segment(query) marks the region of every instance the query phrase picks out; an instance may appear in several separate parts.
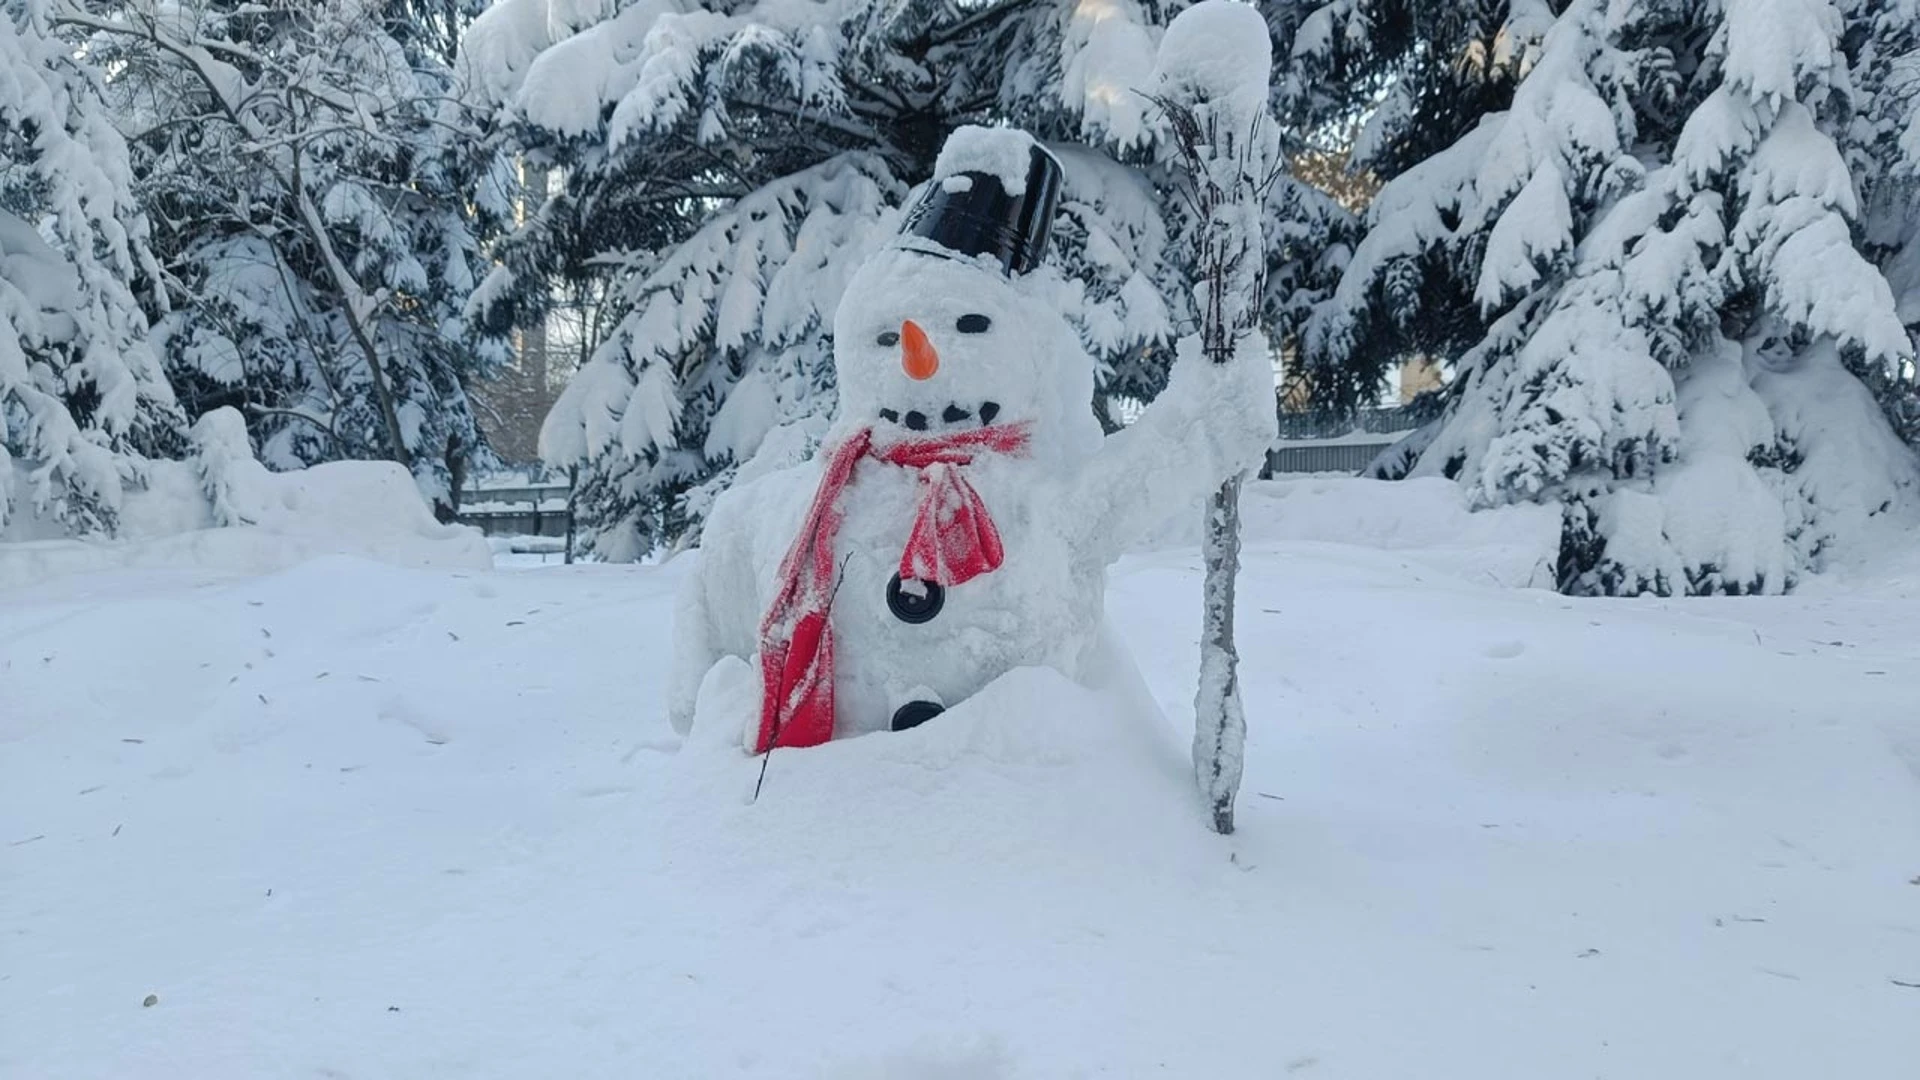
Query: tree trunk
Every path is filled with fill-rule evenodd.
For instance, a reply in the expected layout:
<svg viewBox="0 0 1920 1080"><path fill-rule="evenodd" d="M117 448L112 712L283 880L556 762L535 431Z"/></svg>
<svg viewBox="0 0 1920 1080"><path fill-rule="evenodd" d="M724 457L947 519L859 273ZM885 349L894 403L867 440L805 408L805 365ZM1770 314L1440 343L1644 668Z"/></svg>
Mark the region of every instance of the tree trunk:
<svg viewBox="0 0 1920 1080"><path fill-rule="evenodd" d="M360 349L369 369L370 382L386 436L390 458L412 472L413 456L406 444L384 365L367 325L381 301L365 293L336 252L325 222L304 186L301 168L301 146L295 144L289 188L297 210L342 298L342 308L351 336Z"/></svg>

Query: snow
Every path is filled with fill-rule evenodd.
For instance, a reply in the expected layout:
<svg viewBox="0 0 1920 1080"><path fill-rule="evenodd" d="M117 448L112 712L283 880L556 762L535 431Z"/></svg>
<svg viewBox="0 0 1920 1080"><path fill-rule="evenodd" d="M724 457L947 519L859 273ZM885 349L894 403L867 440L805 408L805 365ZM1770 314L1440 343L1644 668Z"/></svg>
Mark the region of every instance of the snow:
<svg viewBox="0 0 1920 1080"><path fill-rule="evenodd" d="M1060 78L1057 91L1061 106L1079 116L1081 136L1092 145L1108 145L1121 150L1144 147L1155 133L1152 103L1137 91L1151 84L1156 52L1155 30L1136 0L1074 0L1065 19L1061 43Z"/></svg>
<svg viewBox="0 0 1920 1080"><path fill-rule="evenodd" d="M1279 542L1322 545L1361 544L1396 555L1403 563L1492 585L1550 588L1560 532L1560 511L1555 507L1521 503L1473 512L1459 485L1433 477L1394 482L1322 477L1250 483L1243 492L1240 512L1249 535ZM1189 516L1197 533L1198 514Z"/></svg>
<svg viewBox="0 0 1920 1080"><path fill-rule="evenodd" d="M601 127L603 102L618 99L636 83L646 58L637 46L659 18L680 6L670 0L627 4L616 15L609 0L501 0L480 14L462 36L459 72L475 98L490 105L507 105L530 122L564 135L581 135Z"/></svg>
<svg viewBox="0 0 1920 1080"><path fill-rule="evenodd" d="M768 433L777 424L779 404L769 381L758 372L750 372L735 385L712 419L703 450L709 459L730 458L736 461L744 461L752 457Z"/></svg>
<svg viewBox="0 0 1920 1080"><path fill-rule="evenodd" d="M995 178L1009 197L1017 199L1023 196L1035 146L1032 136L1018 129L966 125L956 129L947 138L936 161L933 180L945 186L946 181L967 172L978 172Z"/></svg>
<svg viewBox="0 0 1920 1080"><path fill-rule="evenodd" d="M675 736L661 706L670 598L691 564L551 567L524 572L402 567L341 556L214 582L158 567L24 584L0 592L0 924L9 928L0 1075L217 1080L265 1075L1036 1078L1083 1076L1685 1076L1693 1080L1900 1076L1920 1051L1920 927L1914 916L1920 835L1920 546L1906 545L1791 597L1618 601L1495 588L1476 572L1465 518L1438 485L1318 481L1251 485L1239 625L1251 738L1236 836L1210 835L1183 762L1197 655L1199 564L1190 546L1137 553L1116 566L1107 604L1119 641L1142 666L1110 665L1090 689L1041 670L1018 670L923 728L774 753L758 803L749 800L760 765L728 743ZM1460 545L1442 570L1418 541Z"/></svg>
<svg viewBox="0 0 1920 1080"><path fill-rule="evenodd" d="M1809 84L1818 85L1828 81L1841 59L1833 45L1840 35L1840 15L1828 0L1728 0L1723 43L1726 78L1732 84L1740 87L1756 99L1766 99L1776 104L1800 97Z"/></svg>
<svg viewBox="0 0 1920 1080"><path fill-rule="evenodd" d="M1202 0L1170 23L1160 43L1156 59L1154 83L1162 93L1184 102L1218 102L1232 117L1247 118L1264 114L1271 66L1271 43L1264 17L1256 7L1231 0Z"/></svg>
<svg viewBox="0 0 1920 1080"><path fill-rule="evenodd" d="M1875 522L1891 532L1895 545L1904 530L1920 529L1920 508L1915 505L1920 489L1920 463L1886 425L1868 390L1851 376L1831 342L1783 359L1749 358L1749 363L1762 369L1754 380L1754 390L1803 459L1794 477L1803 504L1814 518L1796 539L1805 551L1816 552L1833 543L1847 548L1883 543L1877 532L1863 528Z"/></svg>
<svg viewBox="0 0 1920 1080"><path fill-rule="evenodd" d="M489 549L477 530L435 522L407 470L391 462L335 462L287 473L271 473L251 457L238 415L225 409L206 414L195 427L196 462L156 461L147 466L145 488L127 491L120 508L120 525L115 540L65 540L59 524L30 514L19 515L0 530L0 593L67 577L126 576L169 571L209 579L270 572L330 554L382 560L401 566L473 570L491 565Z"/></svg>
<svg viewBox="0 0 1920 1080"><path fill-rule="evenodd" d="M78 274L65 258L51 248L40 234L24 221L9 213L0 212L0 285L19 290L24 310L38 310L42 319L58 318L82 306L82 288ZM43 336L60 342L72 337L69 315L67 332L47 331Z"/></svg>
<svg viewBox="0 0 1920 1080"><path fill-rule="evenodd" d="M1566 180L1556 163L1542 162L1491 228L1475 296L1483 311L1497 310L1508 297L1530 290L1540 282L1543 271L1572 248L1572 213L1566 197Z"/></svg>

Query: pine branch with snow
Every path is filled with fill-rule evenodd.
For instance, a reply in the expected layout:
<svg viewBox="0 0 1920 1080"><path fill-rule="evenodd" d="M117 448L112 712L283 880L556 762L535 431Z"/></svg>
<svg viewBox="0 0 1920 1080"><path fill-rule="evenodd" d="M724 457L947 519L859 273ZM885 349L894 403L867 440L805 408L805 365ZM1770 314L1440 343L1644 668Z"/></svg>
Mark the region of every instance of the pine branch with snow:
<svg viewBox="0 0 1920 1080"><path fill-rule="evenodd" d="M1894 295L1896 313L1914 347L1920 350L1920 3L1915 0L1847 0L1839 5L1853 31L1842 37L1855 105L1851 121L1837 136L1859 190L1858 226L1862 252L1883 274ZM1871 367L1857 371L1883 406L1898 433L1912 446L1920 447L1920 372L1910 362L1899 368Z"/></svg>
<svg viewBox="0 0 1920 1080"><path fill-rule="evenodd" d="M101 89L101 72L57 35L46 0L24 0L0 21L0 197L0 530L12 519L46 518L62 533L113 532L124 488L142 483L147 458L176 456L185 446L185 422L148 339L148 308L161 309L166 300L150 291L160 276L150 249L148 220L138 204L127 148Z"/></svg>

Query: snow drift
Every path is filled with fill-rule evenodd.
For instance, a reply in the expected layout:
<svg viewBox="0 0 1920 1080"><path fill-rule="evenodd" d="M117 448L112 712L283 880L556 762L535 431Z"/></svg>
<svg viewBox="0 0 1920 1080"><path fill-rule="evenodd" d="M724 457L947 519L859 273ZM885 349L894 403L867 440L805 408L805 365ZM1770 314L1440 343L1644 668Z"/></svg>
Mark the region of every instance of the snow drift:
<svg viewBox="0 0 1920 1080"><path fill-rule="evenodd" d="M186 570L223 575L264 573L327 555L346 554L408 566L480 569L491 565L490 550L476 529L440 524L433 518L409 472L392 462L336 462L285 473L272 473L253 458L239 414L225 408L204 416L193 428L195 455L191 460L150 462L145 488L123 494L116 540L66 540L63 524L29 514L15 516L0 533L0 590L66 575L112 570Z"/></svg>

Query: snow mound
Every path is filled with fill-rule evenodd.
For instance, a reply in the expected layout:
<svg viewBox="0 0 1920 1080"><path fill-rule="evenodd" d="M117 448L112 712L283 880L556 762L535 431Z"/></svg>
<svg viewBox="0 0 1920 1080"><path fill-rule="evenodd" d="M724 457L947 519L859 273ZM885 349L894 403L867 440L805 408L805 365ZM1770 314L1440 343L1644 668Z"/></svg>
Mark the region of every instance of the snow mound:
<svg viewBox="0 0 1920 1080"><path fill-rule="evenodd" d="M1046 667L1017 667L917 729L839 739L815 748L773 751L759 799L753 797L763 761L744 749L758 722L759 684L750 666L738 657L725 657L707 673L694 723L681 754L688 789L683 805L744 807L741 833L779 847L803 864L816 859L871 859L877 847L894 848L887 859L925 860L923 832L896 828L899 821L963 820L993 853L1023 849L1033 827L1094 831L1120 847L1154 821L1171 823L1176 834L1199 827L1199 805L1187 781L1182 754L1130 657L1109 633L1103 635L1088 666L1086 686ZM845 820L847 792L863 791L860 823Z"/></svg>
<svg viewBox="0 0 1920 1080"><path fill-rule="evenodd" d="M1438 477L1385 481L1353 477L1314 477L1246 483L1242 493L1243 541L1248 547L1307 544L1335 544L1388 552L1423 567L1487 585L1551 588L1561 529L1559 508L1525 503L1474 511L1458 483ZM1154 538L1150 550L1195 545L1203 511L1197 504L1173 529Z"/></svg>
<svg viewBox="0 0 1920 1080"><path fill-rule="evenodd" d="M406 469L391 462L336 462L285 473L269 472L249 455L226 458L217 480L206 480L193 462L153 462L144 489L126 493L118 540L56 539L50 523L22 514L0 536L0 557L0 591L74 574L163 569L211 572L222 576L266 573L325 556L348 555L412 568L483 569L491 567L491 552L478 530L436 522ZM213 457L203 442L201 466Z"/></svg>

